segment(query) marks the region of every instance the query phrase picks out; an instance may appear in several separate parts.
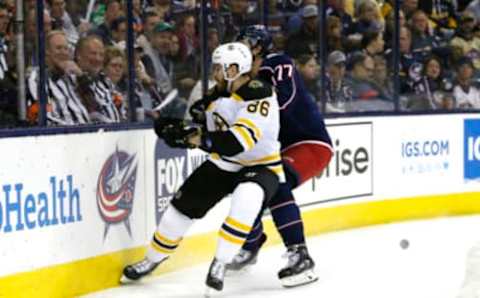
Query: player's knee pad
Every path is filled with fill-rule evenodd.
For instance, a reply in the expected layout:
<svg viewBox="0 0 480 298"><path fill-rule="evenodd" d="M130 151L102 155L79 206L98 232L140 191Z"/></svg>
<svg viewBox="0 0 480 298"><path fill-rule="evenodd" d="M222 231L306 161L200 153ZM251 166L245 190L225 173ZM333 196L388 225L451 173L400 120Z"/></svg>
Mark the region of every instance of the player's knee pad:
<svg viewBox="0 0 480 298"><path fill-rule="evenodd" d="M238 184L245 182L252 182L257 184L263 189L264 195L264 202L268 202L275 194L278 188L279 184L279 177L272 171L265 167L250 167L242 170L238 180Z"/></svg>

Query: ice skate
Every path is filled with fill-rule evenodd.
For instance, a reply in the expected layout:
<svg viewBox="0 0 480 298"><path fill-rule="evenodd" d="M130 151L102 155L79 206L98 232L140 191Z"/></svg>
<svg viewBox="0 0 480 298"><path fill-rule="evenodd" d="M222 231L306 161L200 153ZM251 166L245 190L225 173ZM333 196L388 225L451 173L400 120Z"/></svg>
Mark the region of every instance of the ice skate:
<svg viewBox="0 0 480 298"><path fill-rule="evenodd" d="M262 234L260 239L259 240L260 243L257 248L253 250L249 250L241 249L239 253L236 255L231 263L227 264L227 269L233 271L239 271L244 269L248 266L256 264L257 260L258 254L261 248L266 241L267 238L265 234Z"/></svg>
<svg viewBox="0 0 480 298"><path fill-rule="evenodd" d="M126 266L123 271L123 274L120 280L120 283L125 284L135 282L154 271L161 262L153 262L146 258L143 259L143 260L133 264Z"/></svg>
<svg viewBox="0 0 480 298"><path fill-rule="evenodd" d="M223 289L225 273L226 271L226 264L217 260L218 259L214 259L210 266L209 271L207 275L206 282L207 288L205 294L206 297L210 297L216 291L220 291Z"/></svg>
<svg viewBox="0 0 480 298"><path fill-rule="evenodd" d="M306 247L303 243L299 245L294 245L289 247L287 251L288 263L285 268L279 271L278 276L281 282L284 287L293 287L302 285L317 281L319 279L314 272L314 267L315 265L313 259L309 255Z"/></svg>

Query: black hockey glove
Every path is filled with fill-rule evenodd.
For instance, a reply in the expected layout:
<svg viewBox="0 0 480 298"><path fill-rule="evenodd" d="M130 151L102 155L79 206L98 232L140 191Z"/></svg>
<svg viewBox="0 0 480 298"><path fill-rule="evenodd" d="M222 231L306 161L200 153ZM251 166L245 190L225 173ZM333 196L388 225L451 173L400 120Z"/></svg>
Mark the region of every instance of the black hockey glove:
<svg viewBox="0 0 480 298"><path fill-rule="evenodd" d="M210 102L205 101L204 99L201 99L197 101L190 107L189 112L192 118L193 122L198 124L205 125L206 120L205 113L206 110Z"/></svg>
<svg viewBox="0 0 480 298"><path fill-rule="evenodd" d="M164 129L168 126L178 126L182 124L183 120L181 119L164 117L160 117L156 119L155 120L154 124L154 128L156 135L160 138L164 138L163 134Z"/></svg>
<svg viewBox="0 0 480 298"><path fill-rule="evenodd" d="M221 97L227 97L231 94L226 91L219 91L216 86L209 90L207 94L201 99L197 101L190 107L189 112L192 118L193 122L205 126L206 117L205 119L205 113L209 105L214 101Z"/></svg>
<svg viewBox="0 0 480 298"><path fill-rule="evenodd" d="M159 118L155 123L155 131L158 137L163 139L168 146L175 148L188 148L192 149L198 146L192 143L190 139L196 135L200 134L200 128L196 127L186 126L185 122L179 119L165 118Z"/></svg>

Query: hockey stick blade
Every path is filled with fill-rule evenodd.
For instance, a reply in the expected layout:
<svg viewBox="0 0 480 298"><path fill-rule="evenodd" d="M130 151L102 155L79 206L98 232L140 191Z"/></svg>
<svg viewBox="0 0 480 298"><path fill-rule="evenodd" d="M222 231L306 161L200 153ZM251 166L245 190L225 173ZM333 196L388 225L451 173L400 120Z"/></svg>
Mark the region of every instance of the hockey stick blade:
<svg viewBox="0 0 480 298"><path fill-rule="evenodd" d="M172 91L168 93L164 100L157 106L154 109L153 107L153 111L159 111L161 110L173 101L178 95L178 91L177 89L173 89Z"/></svg>

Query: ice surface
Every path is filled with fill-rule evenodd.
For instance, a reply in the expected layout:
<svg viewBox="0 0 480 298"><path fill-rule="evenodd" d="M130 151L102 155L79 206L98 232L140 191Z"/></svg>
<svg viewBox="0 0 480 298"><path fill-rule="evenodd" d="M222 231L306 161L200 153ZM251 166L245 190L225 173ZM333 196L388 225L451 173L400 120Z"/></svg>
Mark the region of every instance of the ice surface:
<svg viewBox="0 0 480 298"><path fill-rule="evenodd" d="M277 272L287 261L281 257L285 249L281 246L268 247L262 250L257 264L247 271L226 278L224 291L214 297L272 297L276 298L289 297L356 298L454 298L460 289L463 279L466 255L470 247L480 240L480 216L466 216L381 225L327 234L308 238L309 249L317 264L316 271L320 278L318 282L308 285L291 289L282 288L276 277ZM83 298L158 297L184 298L191 297L203 297L205 290L205 278L209 264L205 263L188 269L147 279L138 284L125 286L91 294ZM403 250L400 243L404 239L408 240L410 246Z"/></svg>

